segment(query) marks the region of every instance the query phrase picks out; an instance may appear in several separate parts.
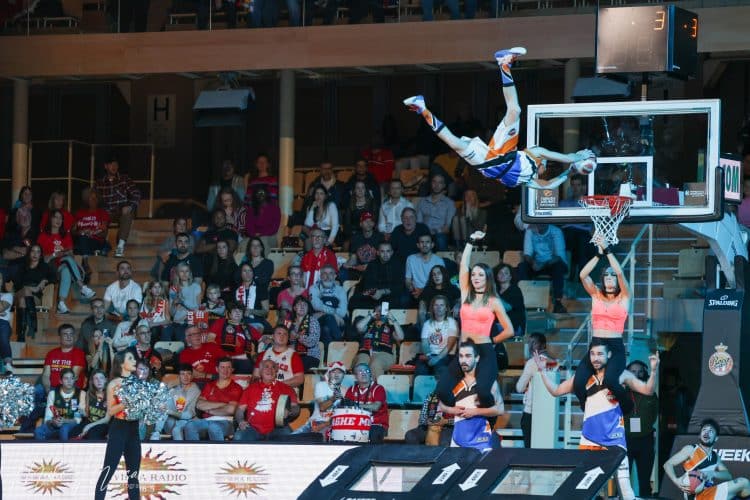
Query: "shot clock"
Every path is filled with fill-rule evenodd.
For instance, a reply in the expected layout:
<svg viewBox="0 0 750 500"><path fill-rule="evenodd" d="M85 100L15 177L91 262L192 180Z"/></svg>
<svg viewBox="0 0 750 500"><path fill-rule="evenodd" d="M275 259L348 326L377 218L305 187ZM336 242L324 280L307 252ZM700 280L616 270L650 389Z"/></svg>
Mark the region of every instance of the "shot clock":
<svg viewBox="0 0 750 500"><path fill-rule="evenodd" d="M699 32L698 15L670 4L656 6L618 7L601 8L598 13L596 55L596 63L597 73L636 73L665 72L681 78L695 78L697 68L697 43Z"/></svg>

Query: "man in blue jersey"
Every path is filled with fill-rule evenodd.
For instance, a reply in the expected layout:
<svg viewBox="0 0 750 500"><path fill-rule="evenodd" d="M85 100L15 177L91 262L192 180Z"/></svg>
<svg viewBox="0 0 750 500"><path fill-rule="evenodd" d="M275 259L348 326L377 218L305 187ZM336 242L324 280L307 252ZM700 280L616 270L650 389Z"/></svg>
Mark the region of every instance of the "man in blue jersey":
<svg viewBox="0 0 750 500"><path fill-rule="evenodd" d="M612 351L597 338L594 338L589 349L589 354L594 373L586 383L587 394L579 449L590 450L603 450L614 445L627 450L623 414L618 402L604 383L604 376L607 363ZM620 383L638 393L646 395L653 394L656 370L659 362L658 352L649 357L651 371L647 382L640 381L631 371L624 370L620 377ZM557 385L553 384L546 375L546 361L534 352L534 359L538 366L545 386L553 396L559 396L574 392L574 376ZM635 498L629 479L629 463L626 455L618 469L617 474L618 485L623 500L631 500Z"/></svg>
<svg viewBox="0 0 750 500"><path fill-rule="evenodd" d="M427 108L423 95L418 95L407 98L403 102L411 110L421 115L436 134L442 140L485 177L497 180L511 188L524 184L535 189L551 189L563 183L571 172L584 171L593 171L596 165L594 154L591 150L584 150L571 154L558 153L539 146L533 146L518 152L518 135L520 131L520 120L521 110L515 85L510 69L518 57L526 54L526 49L521 46L495 52L495 58L501 69L500 73L503 87L503 94L506 105L506 112L488 144L478 137L457 137ZM573 165L553 179L546 180L538 178L546 171L548 160Z"/></svg>

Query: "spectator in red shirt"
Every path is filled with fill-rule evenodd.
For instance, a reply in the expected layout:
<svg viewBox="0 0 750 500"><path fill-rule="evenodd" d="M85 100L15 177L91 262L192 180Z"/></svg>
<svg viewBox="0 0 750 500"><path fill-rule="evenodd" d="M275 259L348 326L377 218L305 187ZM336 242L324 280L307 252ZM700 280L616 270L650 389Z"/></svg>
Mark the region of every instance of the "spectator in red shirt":
<svg viewBox="0 0 750 500"><path fill-rule="evenodd" d="M300 409L295 392L287 385L277 380L278 365L271 360L263 360L260 365L260 380L251 383L242 395L235 413L235 419L238 423L238 429L234 436L234 441L246 441L273 440L292 432L287 422L299 416ZM283 395L288 397L289 406L284 413L284 425L278 427L275 418L279 398Z"/></svg>
<svg viewBox="0 0 750 500"><path fill-rule="evenodd" d="M250 173L246 174L246 183L247 187L244 201L246 205L250 205L252 202L254 190L261 186L265 187L269 198L275 202L278 200L279 184L278 180L275 176L271 175L271 162L269 156L265 154L259 154L256 158L255 165L256 175L253 179Z"/></svg>
<svg viewBox="0 0 750 500"><path fill-rule="evenodd" d="M58 293L59 301L57 307L57 314L65 314L69 312L65 301L70 291L71 285L74 281L79 288L83 298L90 299L97 293L84 284L82 271L78 265L73 255L73 242L69 232L63 228L63 215L61 211L56 209L51 211L46 225L39 236L38 242L42 249L45 261L54 266L59 274L60 282Z"/></svg>
<svg viewBox="0 0 750 500"><path fill-rule="evenodd" d="M218 380L207 383L203 389L196 405L200 417L191 421L184 427L184 436L186 441L199 441L202 435L208 435L209 441L223 441L234 432L233 418L243 391L241 386L232 380L232 360L226 356L218 359L215 367L219 375Z"/></svg>
<svg viewBox="0 0 750 500"><path fill-rule="evenodd" d="M373 418L370 430L370 443L374 444L378 444L382 443L387 433L388 425L388 409L386 399L386 393L384 387L373 381L371 370L368 365L364 363L360 363L353 367L353 372L356 379L356 384L348 389L345 398L357 403L360 409L366 410L371 412Z"/></svg>
<svg viewBox="0 0 750 500"><path fill-rule="evenodd" d="M207 341L217 343L224 351L226 356L231 356L235 373L251 374L253 370L252 360L256 353L257 343L262 336L259 331L243 323L243 307L234 301L227 306L227 318L214 321L208 330Z"/></svg>
<svg viewBox="0 0 750 500"><path fill-rule="evenodd" d="M329 248L325 246L325 235L321 229L315 228L309 233L312 241L312 249L304 254L300 266L303 273L304 286L308 289L320 279L320 269L327 264L332 266L337 273L338 271L338 266L335 253Z"/></svg>
<svg viewBox="0 0 750 500"><path fill-rule="evenodd" d="M68 368L73 370L78 388L85 388L86 380L86 360L84 350L75 347L76 335L74 326L65 322L57 328L60 339L60 347L50 350L45 358L43 371L40 382L35 385L35 406L30 415L21 421L21 432L33 432L37 419L45 414L47 395L51 389L61 386L61 370Z"/></svg>
<svg viewBox="0 0 750 500"><path fill-rule="evenodd" d="M109 154L104 164L105 175L95 182L95 187L104 209L109 213L111 220L119 222L117 247L114 255L121 258L124 254L124 250L141 195L134 183L127 175L119 173L119 164L116 156Z"/></svg>
<svg viewBox="0 0 750 500"><path fill-rule="evenodd" d="M66 208L66 195L59 191L53 191L48 202L48 210L42 213L40 224L40 229L44 229L48 223L49 217L53 211L57 210L61 212L63 216L63 227L66 232L70 232L74 224L75 220L73 216Z"/></svg>
<svg viewBox="0 0 750 500"><path fill-rule="evenodd" d="M74 238L74 250L76 254L83 256L82 263L84 270L89 274L88 256L93 255L97 252L105 253L109 250L109 246L106 240L107 234L107 229L110 221L110 217L106 210L98 207L98 196L96 191L90 188L85 188L82 194L83 200L88 208L81 208L75 214L75 222L73 226L72 231Z"/></svg>
<svg viewBox="0 0 750 500"><path fill-rule="evenodd" d="M217 374L215 361L226 356L226 354L220 346L212 342L203 343L202 338L202 333L199 327L195 326L189 326L186 330L186 339L188 346L180 352L179 360L180 364L187 364L192 366L194 379L198 383L210 379Z"/></svg>

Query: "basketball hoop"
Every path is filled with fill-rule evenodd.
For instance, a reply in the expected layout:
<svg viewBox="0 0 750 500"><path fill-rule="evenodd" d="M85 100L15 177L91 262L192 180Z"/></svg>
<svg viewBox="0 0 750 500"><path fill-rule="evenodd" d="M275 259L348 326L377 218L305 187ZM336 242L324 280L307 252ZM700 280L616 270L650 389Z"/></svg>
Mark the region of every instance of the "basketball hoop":
<svg viewBox="0 0 750 500"><path fill-rule="evenodd" d="M591 241L593 244L600 235L607 245L613 245L618 243L617 231L619 226L622 221L628 214L632 202L632 198L614 195L592 195L582 197L579 202L586 212L591 218L595 228L594 234Z"/></svg>

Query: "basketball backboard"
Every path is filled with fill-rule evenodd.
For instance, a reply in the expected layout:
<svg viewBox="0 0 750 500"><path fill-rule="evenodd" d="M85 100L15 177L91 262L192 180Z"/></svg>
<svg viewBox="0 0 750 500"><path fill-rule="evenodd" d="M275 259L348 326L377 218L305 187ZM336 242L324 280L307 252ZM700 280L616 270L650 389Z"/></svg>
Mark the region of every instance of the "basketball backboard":
<svg viewBox="0 0 750 500"><path fill-rule="evenodd" d="M528 106L527 145L538 145L549 149L568 153L585 148L593 150L597 156L597 168L593 173L575 182L582 185L575 194L568 183L555 190L536 190L524 187L522 199L523 221L530 223L586 222L591 220L576 201L575 195L620 195L624 183L635 198L625 223L680 222L713 221L722 217L723 180L719 157L720 101L715 99L701 100L686 100L583 103ZM567 152L564 147L566 136L573 149ZM557 174L554 165L548 178Z"/></svg>

